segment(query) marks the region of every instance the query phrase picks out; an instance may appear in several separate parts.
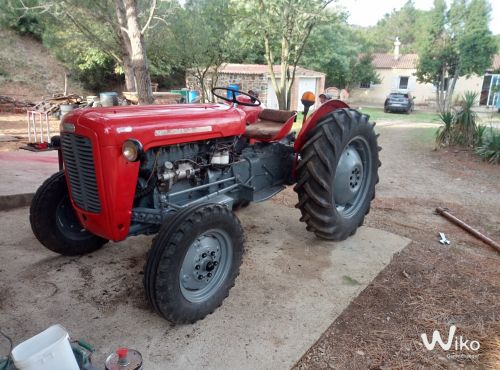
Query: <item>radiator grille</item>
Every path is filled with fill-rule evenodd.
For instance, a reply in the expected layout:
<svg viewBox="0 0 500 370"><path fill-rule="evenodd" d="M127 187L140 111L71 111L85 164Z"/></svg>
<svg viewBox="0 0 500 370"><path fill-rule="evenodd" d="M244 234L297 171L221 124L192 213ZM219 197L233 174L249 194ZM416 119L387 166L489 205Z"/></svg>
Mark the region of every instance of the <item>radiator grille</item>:
<svg viewBox="0 0 500 370"><path fill-rule="evenodd" d="M82 209L91 212L99 213L101 208L97 186L91 141L88 138L72 134L63 134L61 142L63 156L65 167L69 181L71 194L74 201L77 206Z"/></svg>

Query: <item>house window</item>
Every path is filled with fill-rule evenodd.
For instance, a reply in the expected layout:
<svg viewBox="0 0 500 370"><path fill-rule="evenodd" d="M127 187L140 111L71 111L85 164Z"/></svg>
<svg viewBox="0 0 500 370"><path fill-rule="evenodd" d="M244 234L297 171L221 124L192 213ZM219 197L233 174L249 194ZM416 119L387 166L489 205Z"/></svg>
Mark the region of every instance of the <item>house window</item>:
<svg viewBox="0 0 500 370"><path fill-rule="evenodd" d="M409 77L400 77L399 85L399 89L401 90L405 90L409 88L408 87Z"/></svg>
<svg viewBox="0 0 500 370"><path fill-rule="evenodd" d="M371 86L371 82L361 82L360 84L360 88L369 89Z"/></svg>

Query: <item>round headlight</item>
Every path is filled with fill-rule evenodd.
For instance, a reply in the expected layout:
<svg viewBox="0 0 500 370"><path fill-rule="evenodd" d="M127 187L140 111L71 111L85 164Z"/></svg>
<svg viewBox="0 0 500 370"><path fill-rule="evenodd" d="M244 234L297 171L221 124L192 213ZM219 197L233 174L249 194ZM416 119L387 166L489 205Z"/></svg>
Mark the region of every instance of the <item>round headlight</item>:
<svg viewBox="0 0 500 370"><path fill-rule="evenodd" d="M141 143L137 140L133 139L127 139L123 144L122 148L122 152L123 156L129 161L132 162L139 160L143 152L143 147Z"/></svg>

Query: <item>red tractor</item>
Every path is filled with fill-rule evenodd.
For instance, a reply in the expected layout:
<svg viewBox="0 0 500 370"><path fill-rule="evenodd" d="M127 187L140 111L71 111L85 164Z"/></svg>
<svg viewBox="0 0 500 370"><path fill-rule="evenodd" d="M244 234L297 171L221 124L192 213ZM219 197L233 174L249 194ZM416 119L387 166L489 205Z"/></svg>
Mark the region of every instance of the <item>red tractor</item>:
<svg viewBox="0 0 500 370"><path fill-rule="evenodd" d="M378 180L379 149L373 123L369 123L369 117L336 100L328 101L313 112L304 122L298 136L290 133L297 112L261 108L259 100L250 95L216 87L212 93L230 104L159 105L77 109L64 117L61 123L60 147L65 169L47 179L38 190L31 204L30 221L34 235L47 248L62 255L71 256L94 252L110 240L120 241L132 235L155 234L144 270L144 286L148 300L158 313L174 323L193 323L215 310L227 296L238 274L243 254L244 235L239 221L232 210L252 202L266 201L289 185L295 184L300 212L307 229L323 239L342 240L355 233L369 210ZM306 109L314 102L314 95L310 93L302 99Z"/></svg>

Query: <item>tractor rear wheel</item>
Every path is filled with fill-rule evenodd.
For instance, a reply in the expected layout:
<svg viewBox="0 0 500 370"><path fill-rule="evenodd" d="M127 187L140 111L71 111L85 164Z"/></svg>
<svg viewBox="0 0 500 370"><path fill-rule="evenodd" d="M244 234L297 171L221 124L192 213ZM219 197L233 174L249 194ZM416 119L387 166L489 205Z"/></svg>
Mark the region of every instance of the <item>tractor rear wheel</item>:
<svg viewBox="0 0 500 370"><path fill-rule="evenodd" d="M375 124L368 123L369 117L352 109L339 109L329 114L320 120L315 128L311 130L308 139L302 148L300 154L301 159L297 168L297 183L294 189L298 194L299 202L296 207L300 209L302 214L301 220L307 224L307 229L313 232L320 238L332 240L343 240L355 233L356 229L363 224L365 215L369 212L371 200L375 197L375 186L378 181L378 168L380 164L378 153L380 149L377 144L377 136L374 131Z"/></svg>
<svg viewBox="0 0 500 370"><path fill-rule="evenodd" d="M78 221L69 197L64 171L62 171L53 175L42 184L38 189L32 201L30 209L30 222L33 233L43 246L56 253L67 256L73 256L86 254L94 251L102 247L108 240L104 239L93 234L83 228Z"/></svg>
<svg viewBox="0 0 500 370"><path fill-rule="evenodd" d="M169 222L164 225L153 241L144 270L144 285L148 301L158 313L173 323L193 323L211 313L220 306L234 284L242 261L243 249L243 231L239 221L232 211L221 205L204 203L183 209Z"/></svg>

